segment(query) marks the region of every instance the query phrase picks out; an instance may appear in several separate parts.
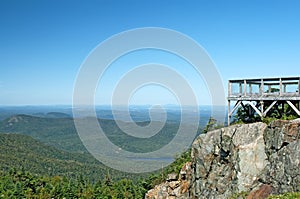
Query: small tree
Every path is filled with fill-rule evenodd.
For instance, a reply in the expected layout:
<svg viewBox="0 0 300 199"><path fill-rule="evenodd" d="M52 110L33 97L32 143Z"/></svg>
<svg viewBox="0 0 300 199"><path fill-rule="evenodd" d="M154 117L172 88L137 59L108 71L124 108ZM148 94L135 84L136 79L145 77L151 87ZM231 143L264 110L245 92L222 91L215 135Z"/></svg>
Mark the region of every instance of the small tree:
<svg viewBox="0 0 300 199"><path fill-rule="evenodd" d="M210 117L206 126L203 131L203 133L206 133L215 129L221 128L225 126L220 124L219 124L215 118L211 117Z"/></svg>

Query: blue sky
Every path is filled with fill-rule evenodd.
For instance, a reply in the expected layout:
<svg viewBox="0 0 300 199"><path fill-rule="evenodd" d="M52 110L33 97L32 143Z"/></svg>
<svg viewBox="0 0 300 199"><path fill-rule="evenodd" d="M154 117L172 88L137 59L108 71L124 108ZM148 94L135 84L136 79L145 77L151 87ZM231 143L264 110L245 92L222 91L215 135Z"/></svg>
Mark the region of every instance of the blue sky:
<svg viewBox="0 0 300 199"><path fill-rule="evenodd" d="M75 80L82 63L92 50L101 42L115 34L134 28L151 27L159 27L172 29L187 35L204 47L216 65L226 89L228 79L243 78L288 76L299 76L300 56L300 1L284 0L215 1L208 0L190 1L161 1L155 0L149 1L129 0L122 1L110 0L87 1L55 0L30 0L26 1L2 0L0 6L0 105L31 105L72 104L72 94ZM206 90L203 80L195 75L193 70L185 70L184 63L169 55L157 52L145 51L142 56L124 58L120 65L141 64L155 61L159 62L163 61L175 67L182 75L189 79L190 84L194 88L200 104L210 104L209 91ZM177 102L173 96L165 90L156 86L149 86L139 90L132 99L132 103L140 104L159 103L165 104ZM99 87L95 99L96 103L107 104L115 82L123 74L116 64L103 78L104 88Z"/></svg>

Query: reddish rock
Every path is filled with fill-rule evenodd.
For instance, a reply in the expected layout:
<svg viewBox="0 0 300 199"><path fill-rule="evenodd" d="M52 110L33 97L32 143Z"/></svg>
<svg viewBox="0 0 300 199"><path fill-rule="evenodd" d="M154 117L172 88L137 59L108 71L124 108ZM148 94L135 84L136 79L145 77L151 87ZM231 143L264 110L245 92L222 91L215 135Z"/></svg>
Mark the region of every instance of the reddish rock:
<svg viewBox="0 0 300 199"><path fill-rule="evenodd" d="M273 189L272 186L264 184L262 185L258 188L259 189L254 190L251 192L250 193L247 197L247 199L264 199L268 197L271 193Z"/></svg>

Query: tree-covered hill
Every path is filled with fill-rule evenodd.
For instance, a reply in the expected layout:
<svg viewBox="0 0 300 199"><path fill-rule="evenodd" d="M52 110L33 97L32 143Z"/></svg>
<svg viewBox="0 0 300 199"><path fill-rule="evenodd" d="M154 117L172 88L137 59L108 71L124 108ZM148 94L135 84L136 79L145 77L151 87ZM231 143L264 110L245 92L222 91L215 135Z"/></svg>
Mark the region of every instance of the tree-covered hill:
<svg viewBox="0 0 300 199"><path fill-rule="evenodd" d="M95 160L87 154L75 154L59 150L54 147L43 144L26 135L14 134L6 134L2 133L0 137L0 198L96 198L128 198L135 199L144 198L146 191L165 179L168 173L178 173L183 163L189 160L190 151L186 152L175 160L176 161L163 170L163 175L160 171L142 175L132 175L109 169Z"/></svg>
<svg viewBox="0 0 300 199"><path fill-rule="evenodd" d="M53 176L59 175L71 178L75 178L82 175L92 181L96 181L103 178L108 175L108 174L114 178L119 178L128 177L132 178L135 176L110 169L99 162L89 154L70 153L70 152L59 150L54 147L46 145L35 140L29 136L17 134L0 134L0 170L6 172L12 169L29 171L34 174L40 175Z"/></svg>
<svg viewBox="0 0 300 199"><path fill-rule="evenodd" d="M72 118L53 118L39 117L27 115L14 115L4 120L0 121L0 132L20 134L28 135L39 141L48 145L56 147L56 148L71 152L87 153L87 151L83 145L78 135ZM131 136L123 132L118 126L114 120L106 119L99 119L99 123L111 142L123 149L128 151L141 153L158 150L170 142L176 134L180 123L174 122L167 122L159 132L150 138L143 139ZM120 121L126 128L130 128L130 123ZM143 126L149 124L149 122L138 122L138 125ZM189 124L186 124L187 128L191 128ZM156 122L158 126L160 122Z"/></svg>
<svg viewBox="0 0 300 199"><path fill-rule="evenodd" d="M72 118L45 118L26 115L16 115L8 118L0 122L0 132L10 133L14 133L28 135L32 137L37 140L49 145L55 146L56 148L68 151L77 152L84 152L86 151L79 138L76 132L73 120Z"/></svg>

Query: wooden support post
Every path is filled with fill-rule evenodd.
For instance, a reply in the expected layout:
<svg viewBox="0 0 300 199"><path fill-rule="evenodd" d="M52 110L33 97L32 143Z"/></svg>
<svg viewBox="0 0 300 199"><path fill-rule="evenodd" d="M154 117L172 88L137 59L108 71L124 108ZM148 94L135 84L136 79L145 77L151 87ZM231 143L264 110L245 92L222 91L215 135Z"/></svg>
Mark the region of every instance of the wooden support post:
<svg viewBox="0 0 300 199"><path fill-rule="evenodd" d="M227 120L228 118L227 125L230 126L231 114L230 108L231 110L230 106L231 102L230 104L230 100L228 100L228 116Z"/></svg>
<svg viewBox="0 0 300 199"><path fill-rule="evenodd" d="M282 96L282 79L280 77L280 96Z"/></svg>
<svg viewBox="0 0 300 199"><path fill-rule="evenodd" d="M251 117L252 113L252 111L249 107L248 112L248 116ZM251 101L248 103L253 103Z"/></svg>
<svg viewBox="0 0 300 199"><path fill-rule="evenodd" d="M230 117L233 113L238 107L241 103L241 101L237 101L230 113Z"/></svg>
<svg viewBox="0 0 300 199"><path fill-rule="evenodd" d="M242 101L240 102L242 103L240 103L244 110L246 110L246 108Z"/></svg>
<svg viewBox="0 0 300 199"><path fill-rule="evenodd" d="M247 94L247 83L245 79L244 81L244 95L246 98Z"/></svg>
<svg viewBox="0 0 300 199"><path fill-rule="evenodd" d="M260 95L263 95L264 93L264 83L263 79L261 79L260 88Z"/></svg>
<svg viewBox="0 0 300 199"><path fill-rule="evenodd" d="M260 112L261 110L262 116L263 117L265 117L264 110L264 101L260 101L261 108Z"/></svg>
<svg viewBox="0 0 300 199"><path fill-rule="evenodd" d="M249 91L251 97L252 94L252 84L250 82L249 87Z"/></svg>
<svg viewBox="0 0 300 199"><path fill-rule="evenodd" d="M264 111L266 112L263 112L263 115L266 116L267 114L271 109L277 102L278 101L273 101L271 105Z"/></svg>
<svg viewBox="0 0 300 199"><path fill-rule="evenodd" d="M242 83L239 83L239 94L242 95Z"/></svg>
<svg viewBox="0 0 300 199"><path fill-rule="evenodd" d="M298 85L298 95L300 95L300 78L299 76Z"/></svg>

